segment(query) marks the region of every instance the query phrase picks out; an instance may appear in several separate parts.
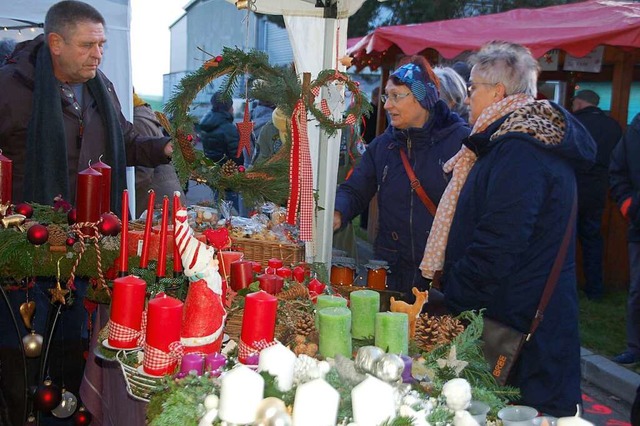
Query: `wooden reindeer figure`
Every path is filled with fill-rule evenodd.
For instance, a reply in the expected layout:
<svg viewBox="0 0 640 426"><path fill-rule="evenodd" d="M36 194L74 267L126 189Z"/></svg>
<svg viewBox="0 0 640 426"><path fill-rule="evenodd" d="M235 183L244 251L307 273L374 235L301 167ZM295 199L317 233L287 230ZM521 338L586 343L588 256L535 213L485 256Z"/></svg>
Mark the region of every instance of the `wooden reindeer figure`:
<svg viewBox="0 0 640 426"><path fill-rule="evenodd" d="M413 287L411 292L415 295L416 299L413 304L409 304L403 301L396 301L394 297L390 297L390 308L391 312L399 312L408 314L409 332L409 338L412 340L415 334L416 320L420 314L423 306L428 300L428 290L421 292L416 287Z"/></svg>

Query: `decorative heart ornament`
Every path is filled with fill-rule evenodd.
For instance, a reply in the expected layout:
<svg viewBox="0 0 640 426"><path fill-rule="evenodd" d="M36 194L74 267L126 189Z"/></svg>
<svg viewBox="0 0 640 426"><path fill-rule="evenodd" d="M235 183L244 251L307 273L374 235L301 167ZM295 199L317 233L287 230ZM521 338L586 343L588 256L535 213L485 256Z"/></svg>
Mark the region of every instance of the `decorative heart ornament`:
<svg viewBox="0 0 640 426"><path fill-rule="evenodd" d="M33 300L29 302L25 302L21 304L19 310L25 326L28 330L32 330L32 320L35 313L36 304Z"/></svg>
<svg viewBox="0 0 640 426"><path fill-rule="evenodd" d="M225 228L219 228L217 229L209 229L204 231L206 238L210 245L213 245L216 249L220 250L231 245L231 240L229 236L229 231Z"/></svg>

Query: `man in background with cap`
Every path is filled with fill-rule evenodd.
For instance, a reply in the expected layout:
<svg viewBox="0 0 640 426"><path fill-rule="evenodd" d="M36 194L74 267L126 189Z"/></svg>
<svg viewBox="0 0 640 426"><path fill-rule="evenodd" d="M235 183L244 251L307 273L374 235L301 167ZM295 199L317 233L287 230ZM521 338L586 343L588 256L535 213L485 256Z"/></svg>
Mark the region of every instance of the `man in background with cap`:
<svg viewBox="0 0 640 426"><path fill-rule="evenodd" d="M604 291L603 278L603 239L601 233L601 222L606 200L608 184L608 170L611 153L614 147L623 134L621 128L615 120L607 115L598 107L600 100L599 95L591 90L580 90L572 100L572 110L574 115L589 132L597 144L596 163L589 169L576 172L576 176L578 191L578 236L582 249L583 270L585 277L584 291L589 300L601 300Z"/></svg>

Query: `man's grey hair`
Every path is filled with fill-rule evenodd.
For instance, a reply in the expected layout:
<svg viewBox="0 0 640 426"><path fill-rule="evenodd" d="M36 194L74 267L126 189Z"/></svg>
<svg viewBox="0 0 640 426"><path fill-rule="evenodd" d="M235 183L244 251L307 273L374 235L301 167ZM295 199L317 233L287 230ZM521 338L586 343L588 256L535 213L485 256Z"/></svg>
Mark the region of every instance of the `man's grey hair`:
<svg viewBox="0 0 640 426"><path fill-rule="evenodd" d="M49 8L45 18L44 29L45 36L51 33L56 33L64 36L68 35L69 31L74 29L77 24L84 22L99 23L105 26L105 20L101 13L91 5L80 1L72 0L65 0L55 4Z"/></svg>
<svg viewBox="0 0 640 426"><path fill-rule="evenodd" d="M470 60L474 70L489 82L497 84L502 83L506 89L506 95L524 93L534 97L537 95L537 79L540 69L538 62L527 48L518 44L501 41L493 41L482 47L480 51L473 55Z"/></svg>
<svg viewBox="0 0 640 426"><path fill-rule="evenodd" d="M464 80L453 68L447 67L434 67L434 72L440 81L440 98L446 102L451 108L455 112L462 116L467 113L467 107L464 103L467 97L467 88Z"/></svg>

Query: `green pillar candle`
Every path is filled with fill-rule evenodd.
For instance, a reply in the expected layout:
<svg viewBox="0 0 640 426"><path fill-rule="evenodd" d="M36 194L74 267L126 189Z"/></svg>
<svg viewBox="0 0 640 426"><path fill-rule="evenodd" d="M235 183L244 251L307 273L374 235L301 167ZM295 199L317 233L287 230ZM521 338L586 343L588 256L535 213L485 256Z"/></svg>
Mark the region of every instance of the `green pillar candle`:
<svg viewBox="0 0 640 426"><path fill-rule="evenodd" d="M375 331L375 318L380 309L380 295L377 291L369 290L359 290L350 293L350 304L352 315L352 336L356 339L360 339L373 338Z"/></svg>
<svg viewBox="0 0 640 426"><path fill-rule="evenodd" d="M316 307L315 326L318 331L319 329L319 321L317 313L322 309L328 307L347 307L347 299L341 297L329 295L319 295L316 300Z"/></svg>
<svg viewBox="0 0 640 426"><path fill-rule="evenodd" d="M390 312L376 313L375 324L375 346L379 347L389 353L408 355L408 315L404 313Z"/></svg>
<svg viewBox="0 0 640 426"><path fill-rule="evenodd" d="M319 353L325 357L334 357L339 354L348 358L352 357L351 319L351 311L345 307L327 307L318 311L318 315L320 327L319 330Z"/></svg>

